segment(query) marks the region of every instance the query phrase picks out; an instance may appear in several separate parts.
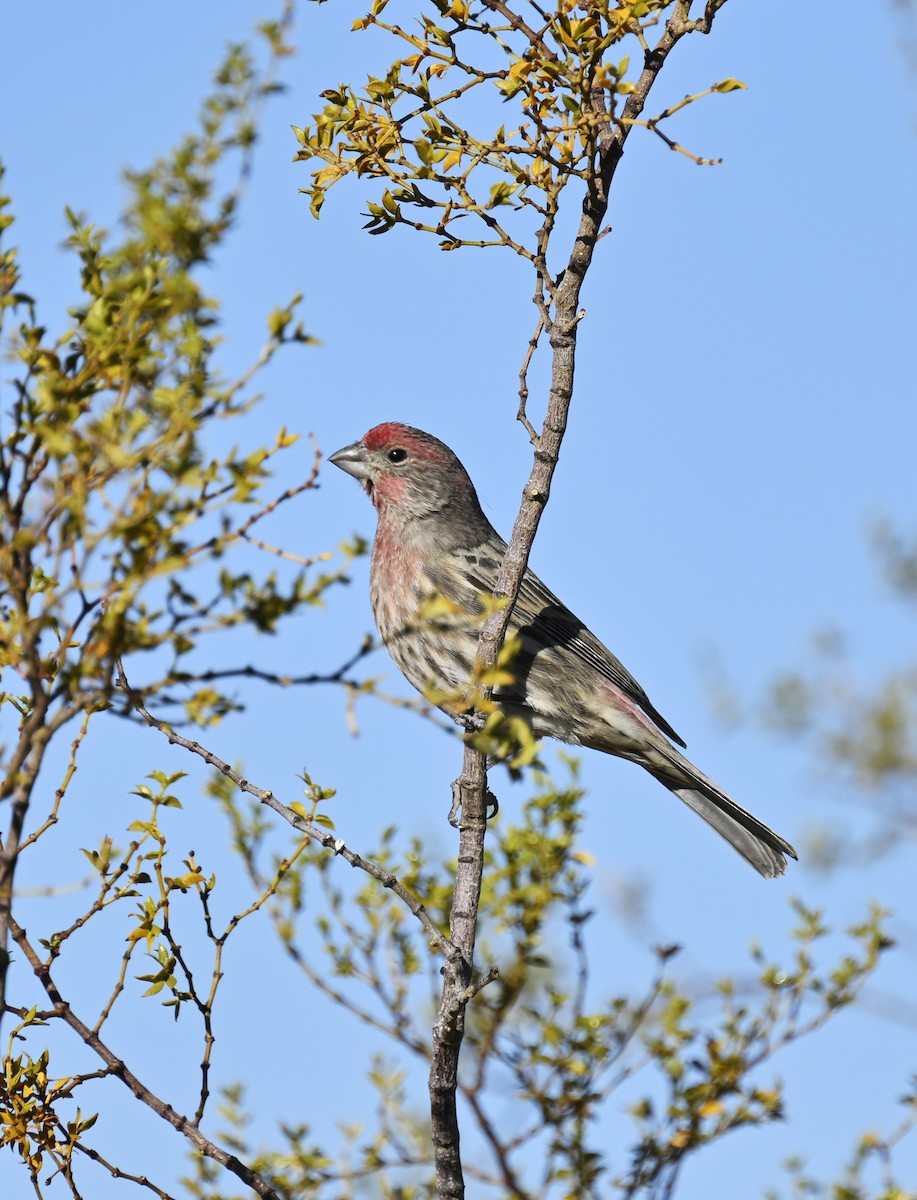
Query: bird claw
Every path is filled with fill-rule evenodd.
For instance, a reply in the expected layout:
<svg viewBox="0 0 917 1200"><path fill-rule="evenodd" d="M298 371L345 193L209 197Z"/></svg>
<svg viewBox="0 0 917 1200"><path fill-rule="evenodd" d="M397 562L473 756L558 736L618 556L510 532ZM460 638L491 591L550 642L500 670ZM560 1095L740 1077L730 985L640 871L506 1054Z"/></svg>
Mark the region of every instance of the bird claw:
<svg viewBox="0 0 917 1200"><path fill-rule="evenodd" d="M452 804L448 816L449 823L456 829L461 829L459 814L462 807L460 782L457 780L452 783ZM493 820L499 811L499 801L488 788L485 794L485 821Z"/></svg>
<svg viewBox="0 0 917 1200"><path fill-rule="evenodd" d="M462 807L461 800L461 793L459 781L455 780L452 784L452 804L448 816L448 821L454 828L459 829L459 824L458 815Z"/></svg>
<svg viewBox="0 0 917 1200"><path fill-rule="evenodd" d="M451 714L453 721L467 733L473 733L478 732L483 729L486 722L486 717L482 714L473 709L465 711Z"/></svg>

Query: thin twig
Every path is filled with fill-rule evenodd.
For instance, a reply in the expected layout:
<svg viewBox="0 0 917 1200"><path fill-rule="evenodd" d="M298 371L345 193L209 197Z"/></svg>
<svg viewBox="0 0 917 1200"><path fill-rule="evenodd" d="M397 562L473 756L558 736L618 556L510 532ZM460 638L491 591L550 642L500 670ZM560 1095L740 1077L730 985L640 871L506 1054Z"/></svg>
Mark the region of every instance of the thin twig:
<svg viewBox="0 0 917 1200"><path fill-rule="evenodd" d="M135 1175L125 1171L107 1160L96 1150L80 1142L75 1142L74 1148L107 1170L114 1179L122 1179L127 1180L151 1191L162 1200L174 1200L173 1196L153 1183L146 1175Z"/></svg>
<svg viewBox="0 0 917 1200"><path fill-rule="evenodd" d="M520 385L518 394L520 400L517 418L527 431L531 443L537 446L538 438L537 431L528 418L526 412L526 408L529 392L527 381L528 370L533 356L537 348L540 336L545 327L544 315L540 315L534 334L528 343L528 347L519 374Z"/></svg>
<svg viewBox="0 0 917 1200"><path fill-rule="evenodd" d="M242 777L217 755L199 744L180 735L149 712L128 682L120 659L116 669L117 685L127 693L137 711L146 723L163 734L171 744L178 745L201 758L235 783L240 790L253 796L277 813L293 827L326 849L343 858L350 866L363 871L394 892L420 922L433 945L451 962L461 955L459 950L441 931L428 915L424 905L399 882L397 876L348 848L343 840L311 824L279 800L268 790L260 788Z"/></svg>
<svg viewBox="0 0 917 1200"><path fill-rule="evenodd" d="M540 34L536 33L526 22L508 7L504 0L482 0L483 5L491 10L500 14L512 29L524 35L529 41L531 47L539 52L542 58L553 63L558 62L558 56L547 45Z"/></svg>

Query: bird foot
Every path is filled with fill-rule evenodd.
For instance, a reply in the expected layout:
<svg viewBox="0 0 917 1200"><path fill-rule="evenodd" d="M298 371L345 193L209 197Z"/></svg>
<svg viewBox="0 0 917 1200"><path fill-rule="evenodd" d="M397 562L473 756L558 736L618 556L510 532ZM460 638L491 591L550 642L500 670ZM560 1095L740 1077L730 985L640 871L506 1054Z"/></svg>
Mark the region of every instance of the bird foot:
<svg viewBox="0 0 917 1200"><path fill-rule="evenodd" d="M483 729L486 722L486 718L484 714L480 713L473 709L450 714L454 722L467 733L473 733L478 732Z"/></svg>
<svg viewBox="0 0 917 1200"><path fill-rule="evenodd" d="M461 794L461 785L459 780L455 780L452 784L452 804L448 816L449 823L456 829L461 828L459 815L462 807ZM485 795L485 821L493 820L499 811L499 802L493 793L488 788Z"/></svg>

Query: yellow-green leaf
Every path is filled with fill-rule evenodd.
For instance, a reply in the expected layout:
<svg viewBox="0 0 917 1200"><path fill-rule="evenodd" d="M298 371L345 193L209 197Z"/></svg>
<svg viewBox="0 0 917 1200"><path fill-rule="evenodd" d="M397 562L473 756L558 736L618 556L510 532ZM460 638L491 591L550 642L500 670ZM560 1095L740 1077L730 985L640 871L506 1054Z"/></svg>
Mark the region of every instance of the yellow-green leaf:
<svg viewBox="0 0 917 1200"><path fill-rule="evenodd" d="M747 90L747 85L737 79L729 78L713 85L712 91L723 93L727 93L736 90Z"/></svg>

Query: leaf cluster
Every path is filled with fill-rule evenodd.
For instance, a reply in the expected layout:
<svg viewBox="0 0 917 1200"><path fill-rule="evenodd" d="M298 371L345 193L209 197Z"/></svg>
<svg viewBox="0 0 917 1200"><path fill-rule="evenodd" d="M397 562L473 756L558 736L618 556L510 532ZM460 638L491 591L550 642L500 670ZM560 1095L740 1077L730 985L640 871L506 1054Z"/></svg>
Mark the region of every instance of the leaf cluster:
<svg viewBox="0 0 917 1200"><path fill-rule="evenodd" d="M318 217L330 188L350 175L383 183L378 200L369 202L366 229L380 235L401 224L436 236L443 251L469 246L506 246L542 268L564 188L573 181L590 186L613 129L645 124L673 149L683 149L660 130L660 123L703 96L745 86L730 78L680 102L647 122L630 115L624 105L636 88L630 62L643 63L652 54L648 36L673 13L679 29L688 29L687 5L671 0L632 0L583 5L577 0L558 0L546 8L529 0L519 4L495 0L433 0L408 28L387 19L388 0L374 0L369 12L354 23L354 30L375 30L400 43L403 54L361 88L345 83L321 93L328 104L308 125L293 127L299 161L319 160L306 191L313 216ZM516 233L501 212L505 207L525 216Z"/></svg>
<svg viewBox="0 0 917 1200"><path fill-rule="evenodd" d="M296 442L284 429L265 447L219 455L208 450L210 426L245 413L257 399L246 394L252 372L228 381L217 369L216 300L202 289L196 274L227 233L237 200L236 190L215 194L218 168L231 151L246 152L250 144L249 109L256 78L250 58L234 49L220 74L220 88L204 107L202 131L149 171L129 175L128 235L117 243L69 211L69 245L80 261L83 301L70 311L70 327L54 337L38 321L34 301L19 289L16 251L6 251L2 308L6 318L19 317L11 345L21 373L12 380L15 398L0 450L0 491L4 534L0 562L3 591L3 666L22 676L27 690L4 695L26 717L51 696L84 707L109 703L115 659L139 651L168 650L173 664L157 687L180 675L179 664L205 630L246 621L269 631L283 614L317 600L332 576L308 586L302 577L282 587L277 577L219 571L203 591L191 582L192 568L219 557L244 531L233 509L253 507L270 474L270 460ZM270 318L271 332L254 370L264 365L285 342L310 340L294 319L295 300ZM220 696L197 697L197 709L219 710Z"/></svg>

